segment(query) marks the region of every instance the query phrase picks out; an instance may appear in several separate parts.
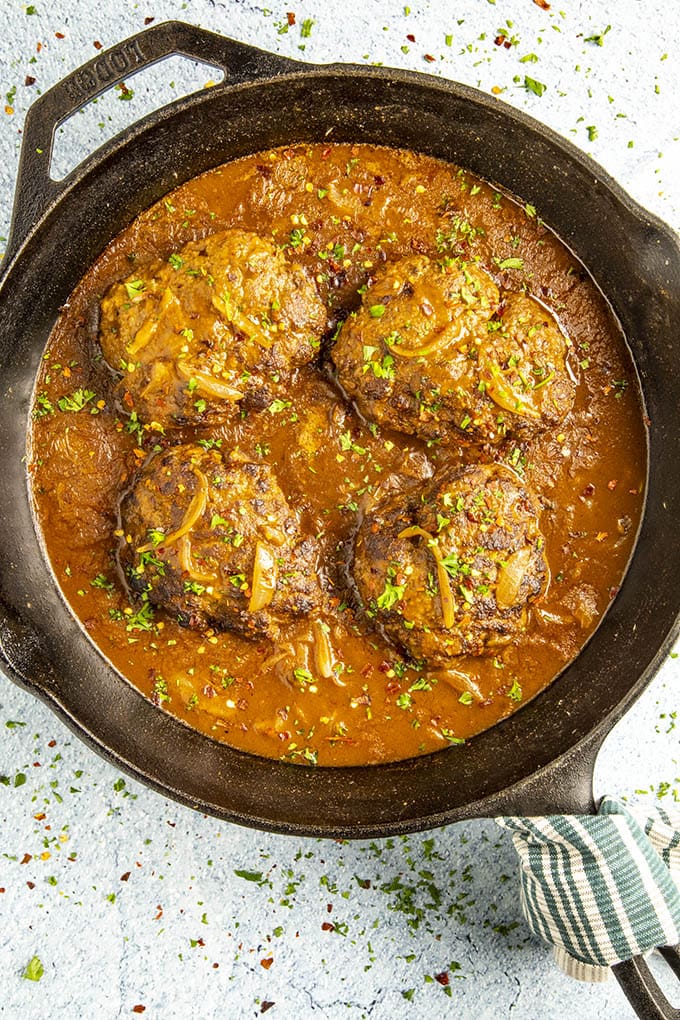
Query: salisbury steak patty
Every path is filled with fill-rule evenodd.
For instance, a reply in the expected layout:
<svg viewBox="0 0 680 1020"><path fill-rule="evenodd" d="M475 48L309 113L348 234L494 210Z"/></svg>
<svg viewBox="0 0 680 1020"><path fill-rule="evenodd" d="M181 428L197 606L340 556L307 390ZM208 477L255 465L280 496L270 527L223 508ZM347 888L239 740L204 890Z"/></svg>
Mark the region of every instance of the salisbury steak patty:
<svg viewBox="0 0 680 1020"><path fill-rule="evenodd" d="M411 658L442 666L453 656L464 654L481 655L514 638L527 628L527 605L541 595L546 587L548 572L535 502L512 471L498 464L447 468L417 494L395 497L375 506L364 518L356 540L353 574L365 608L391 640L403 648Z"/></svg>
<svg viewBox="0 0 680 1020"><path fill-rule="evenodd" d="M298 516L291 510L269 466L226 457L216 449L207 451L196 445L178 445L154 457L139 472L120 505L121 525L124 535L120 559L130 587L152 603L177 615L180 623L199 629L209 624L251 636L277 637L281 624L294 615L311 613L323 601L316 574L317 547L314 539L301 539Z"/></svg>
<svg viewBox="0 0 680 1020"><path fill-rule="evenodd" d="M464 434L473 440L496 442L509 435L528 435L561 421L571 407L575 391L566 369L568 342L551 314L534 299L510 292L501 296L491 276L483 268L459 258L434 261L425 256L414 256L386 265L363 296L361 308L344 323L332 352L340 383L365 417L405 433L447 441Z"/></svg>
<svg viewBox="0 0 680 1020"><path fill-rule="evenodd" d="M110 289L101 304L100 341L107 363L122 375L116 392L128 410L136 412L142 421L168 425L224 423L240 408L259 409L268 406L295 369L313 359L326 325L326 311L311 280L300 265L289 263L280 248L259 235L235 229L219 232L201 241L190 242L164 262L156 262Z"/></svg>

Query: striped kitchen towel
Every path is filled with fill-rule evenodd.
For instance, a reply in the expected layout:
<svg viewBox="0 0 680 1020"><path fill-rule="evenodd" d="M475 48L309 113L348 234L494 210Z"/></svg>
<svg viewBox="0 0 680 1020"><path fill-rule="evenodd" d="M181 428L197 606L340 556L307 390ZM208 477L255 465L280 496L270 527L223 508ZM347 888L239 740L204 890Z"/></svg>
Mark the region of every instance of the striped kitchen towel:
<svg viewBox="0 0 680 1020"><path fill-rule="evenodd" d="M555 960L570 975L584 981L605 980L612 965L659 946L680 944L680 813L657 808L650 810L627 809L614 799L605 796L596 816L497 817L498 825L511 831L521 867L521 900L523 912L533 933L554 947Z"/></svg>

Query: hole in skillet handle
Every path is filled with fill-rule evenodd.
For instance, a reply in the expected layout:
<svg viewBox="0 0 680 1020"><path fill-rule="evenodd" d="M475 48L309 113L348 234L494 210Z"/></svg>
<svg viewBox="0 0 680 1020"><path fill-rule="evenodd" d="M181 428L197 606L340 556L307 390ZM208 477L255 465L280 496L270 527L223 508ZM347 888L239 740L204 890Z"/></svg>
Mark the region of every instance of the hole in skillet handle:
<svg viewBox="0 0 680 1020"><path fill-rule="evenodd" d="M646 959L640 956L614 966L612 970L624 993L640 1020L680 1020L680 1009L670 1003L656 979ZM674 975L676 979L680 979L680 946L661 947L653 952L662 957L667 965L667 977Z"/></svg>
<svg viewBox="0 0 680 1020"><path fill-rule="evenodd" d="M292 72L305 65L291 59L272 54L185 23L170 21L153 26L104 51L59 82L36 100L27 113L19 162L12 219L3 270L8 269L11 260L37 223L64 191L87 171L95 155L101 156L109 149L106 144L62 180L55 180L50 176L55 136L58 127L94 99L143 69L171 56L181 56L221 69L225 86Z"/></svg>
<svg viewBox="0 0 680 1020"><path fill-rule="evenodd" d="M165 95L161 100L157 86L161 76L158 68L148 66L134 69L118 84L87 104L60 124L55 131L49 174L52 180L58 182L64 179L94 151L163 105L215 85L224 80L225 74L213 64L189 60L185 57L172 55L162 61L162 79Z"/></svg>

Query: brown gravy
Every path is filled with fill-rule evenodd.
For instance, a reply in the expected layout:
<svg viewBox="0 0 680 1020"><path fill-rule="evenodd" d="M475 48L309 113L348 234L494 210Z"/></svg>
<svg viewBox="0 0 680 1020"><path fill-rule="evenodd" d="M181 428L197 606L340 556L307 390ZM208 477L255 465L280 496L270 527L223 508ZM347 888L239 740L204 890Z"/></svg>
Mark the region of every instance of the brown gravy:
<svg viewBox="0 0 680 1020"><path fill-rule="evenodd" d="M156 704L211 737L259 755L321 765L373 763L410 757L460 742L498 722L538 693L575 657L615 595L635 540L644 494L645 430L633 364L615 319L584 268L540 220L538 212L460 169L421 155L365 145L298 145L241 159L188 182L141 215L109 245L75 291L53 330L36 386L30 468L37 517L45 547L63 594L97 646L121 673ZM108 286L154 259L167 257L187 242L234 225L272 238L308 269L328 307L332 326L360 301L356 294L379 264L419 252L436 257L443 238L489 271L501 288L526 291L552 309L571 341L571 367L578 381L575 407L560 427L529 441L507 440L496 446L430 443L370 426L347 403L327 367L315 363L299 370L281 410L250 415L233 427L157 431L135 427L111 397L111 379L96 344L97 307ZM332 639L345 667L335 678L300 683L295 674L295 655L310 650L309 622L294 623L286 636L287 658L267 641L249 642L233 634L185 630L159 609L150 615L126 596L114 563L117 504L132 474L154 448L208 437L272 465L289 502L301 510L307 531L319 538L335 603ZM453 664L463 684L412 667L353 610L351 592L343 588L344 566L360 514L390 474L413 486L446 463L495 460L510 465L539 498L551 580L546 595L532 606L529 631L490 657L458 657ZM460 698L466 675L483 693L483 701Z"/></svg>

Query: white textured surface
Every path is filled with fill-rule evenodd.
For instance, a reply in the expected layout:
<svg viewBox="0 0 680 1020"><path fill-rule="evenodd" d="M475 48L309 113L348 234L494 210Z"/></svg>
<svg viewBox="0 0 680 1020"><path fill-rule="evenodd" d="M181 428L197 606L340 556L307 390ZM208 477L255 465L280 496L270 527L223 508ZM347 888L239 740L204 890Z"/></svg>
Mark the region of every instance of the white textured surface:
<svg viewBox="0 0 680 1020"><path fill-rule="evenodd" d="M535 1020L597 1016L624 1020L633 1014L615 984L581 986L564 977L552 964L548 950L530 939L519 914L513 855L508 840L488 821L474 821L407 838L344 845L253 833L189 812L126 780L72 737L45 707L0 677L0 773L9 779L0 792L0 1016L18 1020L131 1017L136 1004L154 1019L260 1016L263 1002L275 1002L267 1015L283 1018L427 1018L441 1016ZM23 114L35 95L95 54L94 40L109 46L144 26L144 19L178 17L265 48L312 61L376 61L451 77L483 89L502 88L501 99L523 108L585 148L638 199L677 229L680 225L680 72L675 52L680 28L680 4L663 0L591 0L543 11L530 0L412 3L408 16L401 4L375 0L354 13L346 2L270 3L271 15L256 3L158 0L93 4L82 0L36 0L34 15L24 3L4 0L0 63L2 94L17 86L12 113L0 111L0 234L7 234ZM648 799L680 797L679 731L674 724L679 660L669 660L645 694L608 739L598 762L596 790ZM129 80L135 96L126 103L113 94L72 120L58 139L56 169L63 173L103 138L192 85L202 85L213 73L175 60ZM22 969L35 953L46 969L39 984L21 978ZM540 98L522 88L525 73L548 86ZM519 40L508 50L492 43L500 27ZM287 10L295 10L298 24L279 35ZM236 876L236 869L262 873L262 884ZM448 970L451 996L433 976ZM611 25L600 46L584 40ZM304 18L315 19L308 39L299 34ZM539 60L519 62L533 52Z"/></svg>

